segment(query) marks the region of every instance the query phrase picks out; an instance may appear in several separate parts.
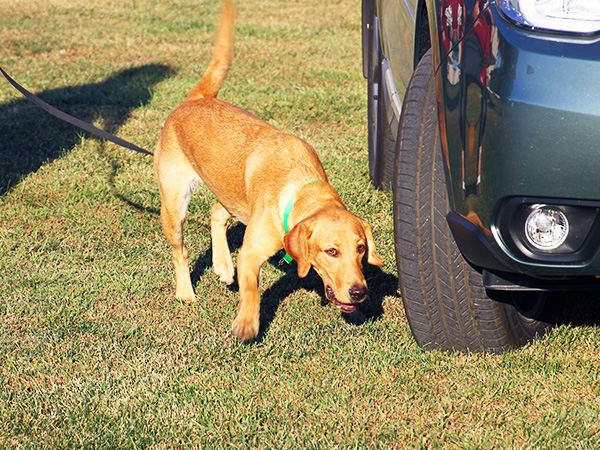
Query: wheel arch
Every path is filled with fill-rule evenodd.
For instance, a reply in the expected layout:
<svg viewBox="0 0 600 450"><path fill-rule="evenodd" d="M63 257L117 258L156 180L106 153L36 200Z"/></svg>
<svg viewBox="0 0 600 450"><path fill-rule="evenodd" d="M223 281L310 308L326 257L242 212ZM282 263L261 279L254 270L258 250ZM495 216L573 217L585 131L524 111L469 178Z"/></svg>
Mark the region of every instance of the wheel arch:
<svg viewBox="0 0 600 450"><path fill-rule="evenodd" d="M362 0L362 56L363 78L369 78L369 58L370 46L369 37L370 35L369 31L373 25L372 22L373 13L375 6L375 0Z"/></svg>
<svg viewBox="0 0 600 450"><path fill-rule="evenodd" d="M415 17L415 27L414 50L414 69L421 59L431 47L431 38L434 34L430 27L430 23L435 24L435 21L429 19L429 11L435 11L435 7L433 6L433 2L429 2L425 0L418 0L417 9ZM426 3L432 3L429 5Z"/></svg>

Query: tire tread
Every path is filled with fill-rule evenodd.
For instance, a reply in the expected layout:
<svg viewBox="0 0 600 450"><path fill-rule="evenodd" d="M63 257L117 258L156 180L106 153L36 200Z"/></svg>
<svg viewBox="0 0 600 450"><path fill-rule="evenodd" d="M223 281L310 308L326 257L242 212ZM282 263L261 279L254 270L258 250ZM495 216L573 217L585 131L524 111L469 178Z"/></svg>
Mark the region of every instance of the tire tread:
<svg viewBox="0 0 600 450"><path fill-rule="evenodd" d="M437 120L435 83L431 50L419 64L408 87L402 114L396 152L393 183L396 251L402 297L411 329L419 345L428 349L499 352L516 343L507 330L506 318L502 306L488 297L482 285L480 276L463 258L455 243L446 221L446 216L449 210Z"/></svg>

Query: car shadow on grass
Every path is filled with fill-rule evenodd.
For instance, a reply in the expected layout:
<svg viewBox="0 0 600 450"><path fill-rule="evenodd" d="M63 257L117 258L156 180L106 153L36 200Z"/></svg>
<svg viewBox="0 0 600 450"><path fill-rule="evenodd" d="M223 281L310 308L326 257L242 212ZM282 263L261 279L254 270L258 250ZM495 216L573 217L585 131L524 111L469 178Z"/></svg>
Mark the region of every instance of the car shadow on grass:
<svg viewBox="0 0 600 450"><path fill-rule="evenodd" d="M557 325L568 325L576 327L583 326L589 326L596 327L600 326L600 301L598 301L600 291L579 291L575 292L560 293L557 300Z"/></svg>
<svg viewBox="0 0 600 450"><path fill-rule="evenodd" d="M42 165L58 158L80 142L80 135L87 133L52 116L22 97L0 105L0 135L3 139L0 143L0 195L6 194L26 176L38 170ZM100 128L115 134L131 115L132 111L149 102L152 97L152 87L175 73L167 66L156 64L150 64L124 70L101 82L49 90L37 94L39 98L62 111L89 123L100 124Z"/></svg>

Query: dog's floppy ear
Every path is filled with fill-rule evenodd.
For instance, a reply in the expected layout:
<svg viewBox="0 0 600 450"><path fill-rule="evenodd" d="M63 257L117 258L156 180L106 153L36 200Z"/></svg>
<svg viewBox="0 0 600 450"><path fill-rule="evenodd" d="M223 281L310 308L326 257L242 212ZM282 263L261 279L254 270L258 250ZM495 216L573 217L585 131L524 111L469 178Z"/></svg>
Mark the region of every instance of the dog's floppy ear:
<svg viewBox="0 0 600 450"><path fill-rule="evenodd" d="M286 234L284 238L284 247L286 251L297 263L298 276L302 278L306 276L310 270L311 266L309 255L308 242L311 235L312 231L308 225L301 222Z"/></svg>
<svg viewBox="0 0 600 450"><path fill-rule="evenodd" d="M382 260L377 254L375 248L375 244L372 232L371 226L365 221L361 219L367 241L368 252L367 257L367 262L372 265L379 266L384 266L384 262Z"/></svg>

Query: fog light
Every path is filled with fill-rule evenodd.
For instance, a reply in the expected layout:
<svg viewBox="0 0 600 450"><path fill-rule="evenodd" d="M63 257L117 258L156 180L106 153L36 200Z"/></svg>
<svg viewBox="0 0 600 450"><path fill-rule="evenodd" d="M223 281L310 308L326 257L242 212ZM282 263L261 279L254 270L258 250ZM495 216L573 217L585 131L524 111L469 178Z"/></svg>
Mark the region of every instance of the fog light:
<svg viewBox="0 0 600 450"><path fill-rule="evenodd" d="M529 243L537 249L546 250L552 250L558 248L566 240L569 230L569 224L565 215L560 210L545 206L539 206L531 212L527 218L525 225L525 234Z"/></svg>

